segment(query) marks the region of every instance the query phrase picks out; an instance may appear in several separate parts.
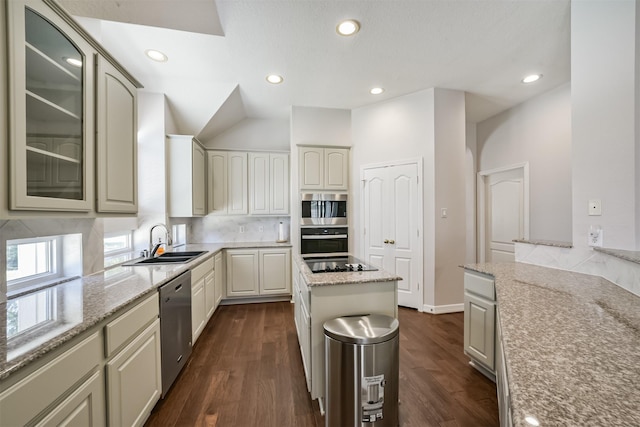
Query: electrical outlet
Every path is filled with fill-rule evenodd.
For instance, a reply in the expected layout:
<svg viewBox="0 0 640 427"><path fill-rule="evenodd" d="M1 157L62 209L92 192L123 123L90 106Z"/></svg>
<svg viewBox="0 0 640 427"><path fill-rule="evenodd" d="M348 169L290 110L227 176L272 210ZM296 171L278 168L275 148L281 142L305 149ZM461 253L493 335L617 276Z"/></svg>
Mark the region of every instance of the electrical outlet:
<svg viewBox="0 0 640 427"><path fill-rule="evenodd" d="M244 226L240 226L239 228L239 232L242 233L246 232L245 231L245 227Z"/></svg>
<svg viewBox="0 0 640 427"><path fill-rule="evenodd" d="M591 216L599 216L602 214L601 211L601 200L597 199L592 199L588 201L588 215Z"/></svg>
<svg viewBox="0 0 640 427"><path fill-rule="evenodd" d="M589 230L588 237L588 242L589 246L594 247L603 247L603 232L602 228L598 225L591 225Z"/></svg>
<svg viewBox="0 0 640 427"><path fill-rule="evenodd" d="M441 218L447 218L448 214L448 212L447 208L441 208Z"/></svg>

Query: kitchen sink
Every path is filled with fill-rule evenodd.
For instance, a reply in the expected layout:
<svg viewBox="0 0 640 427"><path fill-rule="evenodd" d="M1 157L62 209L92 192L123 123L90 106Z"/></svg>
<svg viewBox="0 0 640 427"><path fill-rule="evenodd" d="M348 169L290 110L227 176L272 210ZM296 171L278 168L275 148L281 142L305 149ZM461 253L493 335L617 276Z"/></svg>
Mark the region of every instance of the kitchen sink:
<svg viewBox="0 0 640 427"><path fill-rule="evenodd" d="M123 264L125 266L140 266L164 264L178 264L187 263L200 256L208 252L206 251L183 251L181 252L166 252L156 257L144 259Z"/></svg>

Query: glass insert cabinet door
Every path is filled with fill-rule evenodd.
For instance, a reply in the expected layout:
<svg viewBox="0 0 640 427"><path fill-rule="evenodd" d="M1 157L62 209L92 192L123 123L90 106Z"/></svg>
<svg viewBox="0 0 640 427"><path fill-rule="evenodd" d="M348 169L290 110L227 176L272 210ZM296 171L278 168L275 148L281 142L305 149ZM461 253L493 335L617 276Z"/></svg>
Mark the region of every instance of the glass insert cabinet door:
<svg viewBox="0 0 640 427"><path fill-rule="evenodd" d="M93 51L89 44L63 19L40 0L13 1L9 2L10 97L11 125L10 143L12 147L11 170L11 209L18 209L90 211L92 195L86 193L92 188L91 174L87 172L92 144L88 143L87 136L92 134L93 120L87 109L89 103L93 101Z"/></svg>

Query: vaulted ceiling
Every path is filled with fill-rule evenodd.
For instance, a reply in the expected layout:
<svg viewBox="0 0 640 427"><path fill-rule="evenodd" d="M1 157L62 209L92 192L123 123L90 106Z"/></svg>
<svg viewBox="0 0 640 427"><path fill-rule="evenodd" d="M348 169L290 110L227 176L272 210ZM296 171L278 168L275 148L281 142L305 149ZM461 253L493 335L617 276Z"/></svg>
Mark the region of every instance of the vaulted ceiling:
<svg viewBox="0 0 640 427"><path fill-rule="evenodd" d="M478 122L570 80L570 1L563 0L217 0L60 0L61 4L72 14L151 92L165 93L179 132L212 137L245 118L288 118L291 105L351 109L401 95L432 87L461 90L467 93L467 116L469 121ZM361 22L361 31L349 38L336 34L337 23L347 17ZM144 54L145 49L157 49L168 55L169 61L162 63L152 62ZM545 75L538 83L527 85L521 83L522 76L533 72ZM267 83L264 77L271 73L282 75L285 81L277 86ZM368 90L374 86L385 87L384 94L373 96Z"/></svg>

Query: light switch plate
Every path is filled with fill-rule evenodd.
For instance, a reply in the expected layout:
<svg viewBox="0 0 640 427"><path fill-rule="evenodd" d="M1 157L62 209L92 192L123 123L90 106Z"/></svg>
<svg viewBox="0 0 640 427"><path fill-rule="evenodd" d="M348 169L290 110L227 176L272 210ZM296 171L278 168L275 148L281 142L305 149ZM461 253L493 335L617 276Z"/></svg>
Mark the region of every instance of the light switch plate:
<svg viewBox="0 0 640 427"><path fill-rule="evenodd" d="M588 201L588 212L589 216L599 216L602 214L601 211L601 200L599 199L592 199Z"/></svg>

